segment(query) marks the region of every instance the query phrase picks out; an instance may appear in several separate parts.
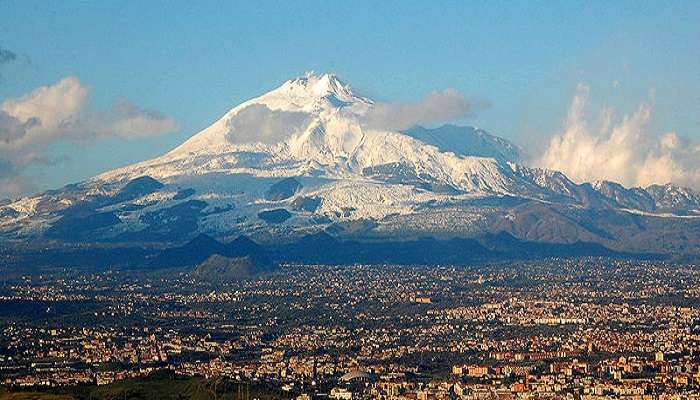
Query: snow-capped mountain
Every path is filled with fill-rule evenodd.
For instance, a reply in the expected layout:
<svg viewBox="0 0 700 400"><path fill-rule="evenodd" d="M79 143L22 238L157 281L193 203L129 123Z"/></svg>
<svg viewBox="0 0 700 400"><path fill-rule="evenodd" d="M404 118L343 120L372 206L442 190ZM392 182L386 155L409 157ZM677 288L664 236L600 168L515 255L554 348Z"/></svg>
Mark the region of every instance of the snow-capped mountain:
<svg viewBox="0 0 700 400"><path fill-rule="evenodd" d="M332 75L310 75L285 82L281 87L235 107L216 122L164 156L97 176L93 182L111 182L128 180L140 176L149 176L166 183L214 173L222 173L227 175L248 174L258 177L316 176L331 179L345 178L362 181L378 181L385 175L412 174L407 179L438 184L467 192L507 192L513 177L506 177L503 170L509 168L500 161L517 156L517 148L508 142L474 129L462 129L463 139L455 139L460 128L453 127L450 136L443 135L445 145L437 143L445 126L434 131L416 128L408 134L365 128L363 119L374 104L371 100L355 95L351 89ZM469 152L468 145L478 141L484 154ZM499 159L490 158L499 153Z"/></svg>
<svg viewBox="0 0 700 400"><path fill-rule="evenodd" d="M402 132L426 144L436 146L440 151L447 152L452 152L459 155L466 156L492 157L500 161L520 162L522 158L522 150L510 142L502 138L490 134L482 129L471 127L465 127L453 125L444 125L434 129L417 126Z"/></svg>
<svg viewBox="0 0 700 400"><path fill-rule="evenodd" d="M682 218L687 222L700 214L700 197L690 190L669 185L628 189L612 182L578 185L559 172L524 167L519 147L479 129L449 125L436 128L416 127L401 133L366 124L376 103L359 95L333 75L308 75L288 81L275 90L236 106L211 125L163 156L110 171L84 182L28 198L0 203L0 232L7 237L45 237L65 240L162 241L182 241L200 232L222 237L243 233L261 238L299 235L325 229L337 234L379 236L414 233L467 236L499 229L518 231L513 225L526 209L531 226L544 210L555 213L590 234L592 239L613 240L579 219L582 210L608 210L637 218ZM561 229L561 221L556 220L551 229ZM587 235L577 234L574 239L589 239Z"/></svg>

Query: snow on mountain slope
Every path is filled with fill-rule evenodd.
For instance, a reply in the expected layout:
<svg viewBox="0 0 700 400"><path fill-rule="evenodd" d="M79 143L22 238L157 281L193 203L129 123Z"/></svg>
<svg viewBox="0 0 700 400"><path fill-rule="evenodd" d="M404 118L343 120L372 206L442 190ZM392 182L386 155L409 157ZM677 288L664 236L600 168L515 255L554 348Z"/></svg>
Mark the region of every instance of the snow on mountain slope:
<svg viewBox="0 0 700 400"><path fill-rule="evenodd" d="M325 143L346 146L355 141L361 133L350 129L343 120L364 114L372 104L370 100L354 94L348 85L344 84L333 75L326 74L319 77L308 73L306 76L288 81L278 88L259 97L236 106L215 123L191 138L166 156L174 157L205 153L216 154L238 149L237 145L253 145L260 143L274 146L283 142L293 149L300 150L304 143L313 140L319 126L328 125L332 128L324 132L328 136Z"/></svg>
<svg viewBox="0 0 700 400"><path fill-rule="evenodd" d="M453 129L445 138L460 149L454 152L446 152L426 139L429 135L434 138L442 134L439 129L434 133L424 129L423 141L401 133L365 129L363 118L373 104L371 100L354 94L350 87L329 74L320 76L310 75L285 82L281 87L235 107L216 122L164 156L100 175L95 180L106 182L131 179L145 175L172 183L183 177L213 173L247 173L262 177L313 175L344 179L367 180L365 172L370 168L400 163L412 170L414 175L466 192L508 193L516 186L512 175L505 174L497 159L485 157L497 153L512 159L516 151L514 145L479 132L482 143L470 152L466 147L473 139L459 142ZM478 152L486 147L483 155Z"/></svg>
<svg viewBox="0 0 700 400"><path fill-rule="evenodd" d="M405 134L428 144L436 146L440 151L449 152L464 156L472 156L491 157L503 162L509 161L514 162L520 162L522 157L522 151L514 144L502 138L490 134L480 129L472 127L464 127L448 124L434 129L430 129L419 126L409 129L403 132Z"/></svg>
<svg viewBox="0 0 700 400"><path fill-rule="evenodd" d="M663 212L679 213L684 214L689 213L696 214L700 214L700 194L690 189L671 184L664 185L652 185L644 189L651 196L655 203L655 208Z"/></svg>
<svg viewBox="0 0 700 400"><path fill-rule="evenodd" d="M561 173L518 165L520 150L512 143L475 128L448 125L433 129L415 127L402 133L368 128L364 121L376 103L359 95L333 75L309 75L288 81L278 88L236 106L211 125L165 155L104 173L80 184L0 205L0 233L18 236L44 235L51 238L77 240L155 241L174 240L202 232L220 236L242 234L277 236L307 231L352 221L374 221L378 231L397 231L402 224L412 230L470 232L488 228L489 216L510 215L504 212L524 202L560 205L573 208L607 208L693 215L700 214L700 198L692 191L671 186L629 189L610 183L576 184ZM430 223L419 222L423 218L431 219Z"/></svg>

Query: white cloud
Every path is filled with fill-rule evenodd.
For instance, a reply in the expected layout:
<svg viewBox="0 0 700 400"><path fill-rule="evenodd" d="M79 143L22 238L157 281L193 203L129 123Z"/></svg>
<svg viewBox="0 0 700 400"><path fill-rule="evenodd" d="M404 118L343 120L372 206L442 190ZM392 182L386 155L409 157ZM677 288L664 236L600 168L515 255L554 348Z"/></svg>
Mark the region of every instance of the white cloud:
<svg viewBox="0 0 700 400"><path fill-rule="evenodd" d="M242 109L228 121L228 126L229 130L226 136L231 143L252 143L259 142L267 144L274 144L282 141L288 138L294 134L304 130L311 120L309 114L301 112L293 112L274 110L269 109L266 105L260 104L252 104Z"/></svg>
<svg viewBox="0 0 700 400"><path fill-rule="evenodd" d="M124 100L118 102L109 110L93 110L88 103L89 89L74 77L67 77L53 85L39 88L28 94L19 98L6 100L0 104L0 110L25 125L29 120L37 122L25 130L25 135L17 140L16 146L40 143L53 142L58 138L76 140L81 140L111 137L134 138L161 134L177 130L177 124L173 119L152 111L144 110Z"/></svg>
<svg viewBox="0 0 700 400"><path fill-rule="evenodd" d="M53 85L39 88L28 94L18 98L5 100L0 105L0 111L22 124L26 124L30 121L34 122L24 130L6 145L18 148L41 143L51 142L64 135L85 135L82 130L76 132L69 128L75 126L88 95L88 89L81 85L78 79L73 77L67 77ZM3 138L6 139L6 135L2 134Z"/></svg>
<svg viewBox="0 0 700 400"><path fill-rule="evenodd" d="M613 109L604 109L600 114L600 121L597 128L591 127L584 114L589 92L588 86L580 85L572 101L564 128L561 133L556 134L550 139L548 147L542 156L534 162L539 166L561 171L576 182L589 182L597 180L609 180L618 182L628 186L647 186L651 184L673 183L700 189L700 145L671 132L659 136L649 132L649 121L651 117L653 98L640 104L636 111L616 120Z"/></svg>
<svg viewBox="0 0 700 400"><path fill-rule="evenodd" d="M416 125L453 121L470 115L478 109L488 105L483 102L470 102L459 92L453 89L448 89L441 92L434 91L417 103L376 103L365 117L365 123L369 128L395 131L410 128Z"/></svg>
<svg viewBox="0 0 700 400"><path fill-rule="evenodd" d="M52 85L41 87L21 97L6 100L0 103L0 197L17 194L26 184L22 181L27 178L23 172L29 166L47 161L46 151L49 146L59 140L82 142L113 137L136 138L173 132L177 129L177 123L171 118L152 111L142 109L124 100L116 103L110 110L97 110L89 105L89 89L75 77L67 77Z"/></svg>

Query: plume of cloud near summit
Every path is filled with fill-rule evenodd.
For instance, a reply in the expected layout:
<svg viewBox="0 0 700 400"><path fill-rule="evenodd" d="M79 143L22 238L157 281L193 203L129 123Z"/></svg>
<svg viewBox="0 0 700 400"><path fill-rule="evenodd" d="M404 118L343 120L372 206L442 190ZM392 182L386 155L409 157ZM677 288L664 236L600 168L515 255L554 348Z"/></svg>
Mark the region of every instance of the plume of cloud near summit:
<svg viewBox="0 0 700 400"><path fill-rule="evenodd" d="M628 186L643 186L672 183L700 189L700 145L673 132L667 132L657 136L649 131L649 122L652 116L653 93L647 101L641 102L636 111L616 120L614 109L603 109L600 114L600 121L597 127L590 125L584 115L590 89L584 85L579 85L577 92L573 98L565 125L561 133L553 135L546 150L535 163L539 166L563 172L572 179L579 182L591 182L601 180L608 180L618 182Z"/></svg>
<svg viewBox="0 0 700 400"><path fill-rule="evenodd" d="M470 101L465 98L463 94L454 89L447 89L441 92L434 91L418 102L412 103L401 103L397 102L385 103L376 103L365 117L365 125L371 129L390 130L394 131L407 129L416 125L448 122L467 117L480 110L489 106L489 102Z"/></svg>
<svg viewBox="0 0 700 400"><path fill-rule="evenodd" d="M228 123L229 131L226 136L231 143L250 143L259 142L267 144L273 144L284 140L288 138L294 133L301 131L308 123L310 118L308 114L300 112L276 111L270 110L266 105L260 104L252 104L240 110Z"/></svg>

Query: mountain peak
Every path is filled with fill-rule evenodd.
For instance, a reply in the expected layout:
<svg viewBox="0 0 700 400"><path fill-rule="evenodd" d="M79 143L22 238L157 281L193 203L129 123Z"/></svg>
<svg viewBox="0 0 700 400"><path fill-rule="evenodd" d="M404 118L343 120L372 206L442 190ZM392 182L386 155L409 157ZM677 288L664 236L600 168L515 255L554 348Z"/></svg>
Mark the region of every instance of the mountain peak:
<svg viewBox="0 0 700 400"><path fill-rule="evenodd" d="M339 79L335 74L329 73L318 75L312 72L307 72L304 76L292 79L287 81L277 89L269 93L275 96L281 96L285 98L305 102L301 99L314 102L321 100L329 101L331 105L336 107L358 102L370 102L366 99L358 96L354 93L349 85Z"/></svg>
<svg viewBox="0 0 700 400"><path fill-rule="evenodd" d="M307 72L304 76L287 81L282 87L287 89L296 91L301 90L305 91L318 97L324 97L328 95L346 96L348 95L352 96L353 94L350 86L340 80L335 74L327 73L321 75L317 75L313 72Z"/></svg>

